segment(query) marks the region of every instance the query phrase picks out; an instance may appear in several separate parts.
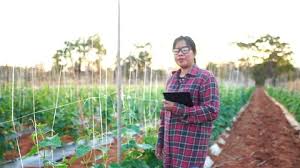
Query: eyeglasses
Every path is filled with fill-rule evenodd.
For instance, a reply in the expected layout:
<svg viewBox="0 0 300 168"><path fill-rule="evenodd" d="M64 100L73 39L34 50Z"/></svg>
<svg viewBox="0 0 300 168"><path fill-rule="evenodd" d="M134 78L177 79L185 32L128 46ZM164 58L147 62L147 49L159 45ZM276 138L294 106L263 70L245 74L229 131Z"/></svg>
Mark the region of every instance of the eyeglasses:
<svg viewBox="0 0 300 168"><path fill-rule="evenodd" d="M188 46L183 46L185 47L178 48L174 48L173 51L174 56L175 55L179 54L180 50L183 54L185 54L189 53L190 49L190 47Z"/></svg>

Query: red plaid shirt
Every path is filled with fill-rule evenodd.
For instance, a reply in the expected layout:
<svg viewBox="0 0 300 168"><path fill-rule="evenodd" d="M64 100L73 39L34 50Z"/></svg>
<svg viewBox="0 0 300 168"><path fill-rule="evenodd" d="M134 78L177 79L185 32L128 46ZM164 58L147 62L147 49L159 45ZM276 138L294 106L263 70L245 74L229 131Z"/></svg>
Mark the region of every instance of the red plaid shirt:
<svg viewBox="0 0 300 168"><path fill-rule="evenodd" d="M172 75L167 82L166 90L170 92L176 92L187 91L191 93L194 106L190 107L180 104L176 104L176 112L172 112L162 109L160 113L160 124L158 142L158 146L162 148L165 153L163 163L164 161L164 168L184 168L197 167L202 168L206 157L210 138L212 130L213 121L218 117L220 103L219 100L219 94L217 82L213 74L208 71L200 69L194 64L192 68L183 78L179 78L180 70L172 72Z"/></svg>

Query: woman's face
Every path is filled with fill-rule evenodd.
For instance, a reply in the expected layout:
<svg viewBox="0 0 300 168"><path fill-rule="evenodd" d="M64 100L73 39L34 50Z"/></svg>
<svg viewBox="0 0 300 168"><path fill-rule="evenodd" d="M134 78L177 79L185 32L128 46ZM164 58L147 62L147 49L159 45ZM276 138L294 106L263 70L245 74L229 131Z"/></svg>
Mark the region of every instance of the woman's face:
<svg viewBox="0 0 300 168"><path fill-rule="evenodd" d="M187 68L191 67L194 63L194 58L195 56L190 46L187 46L186 42L183 40L177 42L174 49L173 50L174 55L176 64L182 68Z"/></svg>

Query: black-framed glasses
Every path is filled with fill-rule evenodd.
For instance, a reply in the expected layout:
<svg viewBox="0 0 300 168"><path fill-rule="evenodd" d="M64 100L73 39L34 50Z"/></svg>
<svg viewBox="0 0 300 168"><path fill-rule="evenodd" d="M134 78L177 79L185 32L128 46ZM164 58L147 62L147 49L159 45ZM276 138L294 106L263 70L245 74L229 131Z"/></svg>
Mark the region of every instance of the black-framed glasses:
<svg viewBox="0 0 300 168"><path fill-rule="evenodd" d="M191 48L188 46L183 46L185 47L178 48L174 48L173 51L174 56L175 55L179 54L180 51L184 54L190 53L189 52Z"/></svg>

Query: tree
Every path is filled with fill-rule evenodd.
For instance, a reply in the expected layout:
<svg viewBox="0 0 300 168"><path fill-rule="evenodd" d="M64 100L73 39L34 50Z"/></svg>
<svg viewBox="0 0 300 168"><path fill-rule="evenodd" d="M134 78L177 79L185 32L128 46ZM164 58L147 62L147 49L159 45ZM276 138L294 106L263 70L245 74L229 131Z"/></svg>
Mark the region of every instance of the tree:
<svg viewBox="0 0 300 168"><path fill-rule="evenodd" d="M101 66L102 56L105 55L106 55L106 50L103 44L102 43L100 36L97 33L96 35L90 36L88 40L87 41L88 45L91 46L91 49L96 49L96 54L98 58L93 62L92 61L93 67L94 65L97 70L97 72L100 72Z"/></svg>
<svg viewBox="0 0 300 168"><path fill-rule="evenodd" d="M123 60L122 61L122 67L124 68L122 68L125 75L123 75L127 78L129 78L130 71L136 70L138 63L138 58L133 55L130 55Z"/></svg>
<svg viewBox="0 0 300 168"><path fill-rule="evenodd" d="M218 65L216 63L210 62L209 62L206 67L206 69L212 72L216 75L217 75L217 73Z"/></svg>
<svg viewBox="0 0 300 168"><path fill-rule="evenodd" d="M143 44L136 44L135 47L135 51L133 51L137 54L131 54L122 61L123 70L124 70L126 76L128 77L130 69L132 71L134 70L132 69L138 70L139 74L140 77L144 75L146 73L143 71L147 70L146 71L150 69L150 67L152 59L151 50L152 46L150 43L147 43Z"/></svg>
<svg viewBox="0 0 300 168"><path fill-rule="evenodd" d="M82 69L82 64L86 59L86 53L90 50L90 46L88 44L85 39L79 38L74 44L74 48L79 55L77 60L73 63L75 63L74 65L74 69L75 73L79 80L80 82L80 78Z"/></svg>
<svg viewBox="0 0 300 168"><path fill-rule="evenodd" d="M272 80L272 84L276 87L276 79L282 74L287 73L294 70L294 66L291 64L293 51L292 53L291 49L288 43L281 42L279 37L274 37L270 35L266 35L259 38L253 42L247 43L240 42L236 43L239 48L253 51L255 54L241 61L250 65L250 70L252 77L255 81L257 85L264 85L266 79L271 78Z"/></svg>
<svg viewBox="0 0 300 168"><path fill-rule="evenodd" d="M57 50L53 57L53 64L52 69L57 70L55 71L65 70L65 68L67 68L74 71L73 72L74 76L77 76L78 80L80 77L82 70L86 68L85 66L89 67L90 64L94 66L97 71L100 71L100 63L102 56L106 54L106 50L103 45L101 41L100 36L96 34L96 35L91 36L86 40L82 38L78 38L77 40L73 41L64 41L65 47L62 49ZM87 53L91 51L96 53L95 54L99 57L94 61L88 59L90 58L87 58ZM92 50L95 49L96 51Z"/></svg>
<svg viewBox="0 0 300 168"><path fill-rule="evenodd" d="M150 43L146 43L146 44L139 45L135 45L136 49L139 51L138 56L138 63L139 69L143 70L144 69L150 66L151 65L152 57L150 53L151 51L152 45Z"/></svg>
<svg viewBox="0 0 300 168"><path fill-rule="evenodd" d="M250 57L245 57L247 58L242 58L237 61L239 62L238 65L239 63L238 67L239 71L244 75L244 83L247 88L249 80L249 76L251 73L250 67L251 69Z"/></svg>
<svg viewBox="0 0 300 168"><path fill-rule="evenodd" d="M52 69L53 70L56 72L60 72L63 68L62 63L63 51L61 50L57 50L53 57L52 56L53 60L53 64Z"/></svg>

